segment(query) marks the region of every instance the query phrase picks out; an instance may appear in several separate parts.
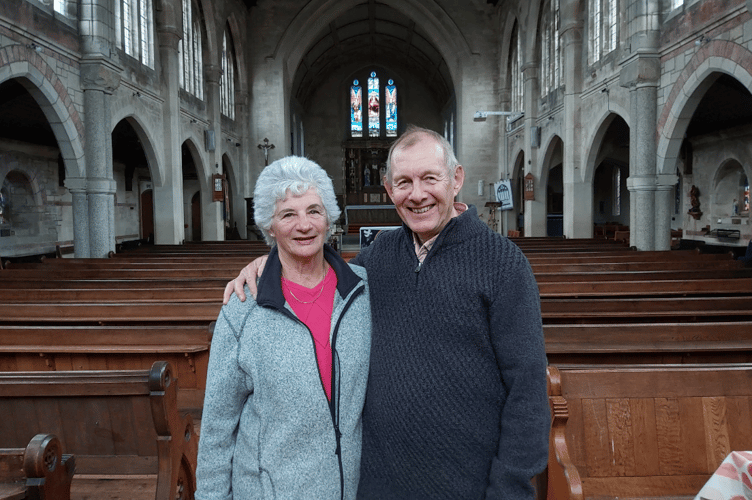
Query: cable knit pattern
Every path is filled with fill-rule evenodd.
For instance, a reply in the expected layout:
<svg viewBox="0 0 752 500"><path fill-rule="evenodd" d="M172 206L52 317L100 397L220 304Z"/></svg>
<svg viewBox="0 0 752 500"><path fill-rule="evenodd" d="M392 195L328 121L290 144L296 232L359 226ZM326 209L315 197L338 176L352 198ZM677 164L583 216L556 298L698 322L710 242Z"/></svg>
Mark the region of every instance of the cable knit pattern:
<svg viewBox="0 0 752 500"><path fill-rule="evenodd" d="M382 234L352 262L367 268L371 293L373 320L370 372L363 418L363 448L359 499L399 500L428 499L532 499L531 477L546 467L550 418L546 392L546 362L537 285L527 259L513 242L489 230L478 218L475 206L446 225L419 271L410 230L405 228Z"/></svg>

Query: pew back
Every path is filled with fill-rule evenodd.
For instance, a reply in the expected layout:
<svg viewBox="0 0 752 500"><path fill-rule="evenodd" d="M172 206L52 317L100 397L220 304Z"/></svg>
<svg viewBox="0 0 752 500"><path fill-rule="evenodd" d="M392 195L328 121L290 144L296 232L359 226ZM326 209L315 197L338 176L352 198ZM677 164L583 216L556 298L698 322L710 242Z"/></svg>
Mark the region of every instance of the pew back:
<svg viewBox="0 0 752 500"><path fill-rule="evenodd" d="M20 446L36 433L36 429L44 429L57 435L65 449L76 456L76 475L107 475L111 476L156 475L155 500L192 499L195 488L195 471L198 443L191 416L179 415L176 401L177 381L168 362L155 362L150 370L111 370L36 372L0 372L0 434L10 446ZM102 498L106 498L107 482L103 483Z"/></svg>
<svg viewBox="0 0 752 500"><path fill-rule="evenodd" d="M568 452L581 480L581 487L585 498L693 498L731 450L752 450L752 364L740 364L664 365L561 365L549 368L550 378L560 377L561 391L568 413L566 424L566 442Z"/></svg>

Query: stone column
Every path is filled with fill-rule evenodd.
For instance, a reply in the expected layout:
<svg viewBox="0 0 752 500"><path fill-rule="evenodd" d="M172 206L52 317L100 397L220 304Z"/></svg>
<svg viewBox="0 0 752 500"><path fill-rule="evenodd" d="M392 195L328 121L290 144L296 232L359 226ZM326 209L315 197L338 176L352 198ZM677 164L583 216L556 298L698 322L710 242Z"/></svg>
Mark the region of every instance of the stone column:
<svg viewBox="0 0 752 500"><path fill-rule="evenodd" d="M221 135L221 115L220 88L221 68L214 65L205 65L204 70L207 90L206 94L208 114L212 123L213 121L217 140L215 150L207 153L208 168L198 165L198 176L209 176L205 183L201 183L201 192L200 196L202 224L202 241L224 241L225 227L223 217L223 203L212 201L213 185L211 175L223 173L222 152L229 147L236 148L235 144L220 140ZM203 188L209 186L208 190Z"/></svg>
<svg viewBox="0 0 752 500"><path fill-rule="evenodd" d="M162 108L163 128L164 176L160 185L153 183L154 202L155 244L181 244L185 239L183 196L182 158L181 154L180 97L178 44L182 35L181 12L166 11L158 12L157 26L159 49L159 59L161 66L162 90L165 100ZM167 14L175 14L177 18Z"/></svg>
<svg viewBox="0 0 752 500"><path fill-rule="evenodd" d="M232 201L233 218L237 223L238 230L242 238L247 239L248 237L247 225L253 225L255 222L246 220L247 213L246 206L246 198L252 197L252 192L253 185L250 178L250 155L246 154L242 154L239 158L239 162L235 167L237 182L231 186L235 191L231 193ZM250 96L248 90L236 90L235 97L237 119L241 120L242 140L243 144L250 148L253 144L249 132L249 120L247 119L249 107Z"/></svg>
<svg viewBox="0 0 752 500"><path fill-rule="evenodd" d="M64 184L72 196L72 206L74 241L74 256L77 258L90 258L89 232L89 212L86 186L87 182L86 178L66 178Z"/></svg>
<svg viewBox="0 0 752 500"><path fill-rule="evenodd" d="M655 250L656 190L656 155L657 91L660 75L660 61L658 52L653 48L657 46L657 36L642 39L645 45L637 50L624 64L620 76L620 85L630 89L631 128L630 133L630 162L627 186L630 192L630 244L640 250Z"/></svg>
<svg viewBox="0 0 752 500"><path fill-rule="evenodd" d="M584 168L582 156L583 148L581 116L582 69L583 45L583 17L584 13L580 11L582 2L578 0L565 0L561 2L560 15L563 50L563 62L562 75L565 91L564 97L563 158L563 173L564 206L563 215L564 235L569 238L591 238L593 233L593 190L592 183L584 178Z"/></svg>
<svg viewBox="0 0 752 500"><path fill-rule="evenodd" d="M677 181L677 176L670 174L665 174L656 176L655 207L655 240L654 250L670 250L671 246L671 219L673 211L673 190Z"/></svg>
<svg viewBox="0 0 752 500"><path fill-rule="evenodd" d="M535 189L535 200L524 201L524 236L546 236L547 230L546 187L541 184L541 166L537 164L538 158L536 152L530 145L530 124L534 123L537 115L539 96L539 70L537 61L526 62L522 67L525 89L525 126L526 130L525 151L525 164L522 173L523 177L532 171L534 177Z"/></svg>
<svg viewBox="0 0 752 500"><path fill-rule="evenodd" d="M112 157L110 100L112 93L120 81L119 70L106 60L98 57L84 57L81 66L81 75L84 92L84 100L86 139L84 148L86 159L86 186L88 201L89 256L93 258L103 258L115 249L114 200L116 185L113 175Z"/></svg>

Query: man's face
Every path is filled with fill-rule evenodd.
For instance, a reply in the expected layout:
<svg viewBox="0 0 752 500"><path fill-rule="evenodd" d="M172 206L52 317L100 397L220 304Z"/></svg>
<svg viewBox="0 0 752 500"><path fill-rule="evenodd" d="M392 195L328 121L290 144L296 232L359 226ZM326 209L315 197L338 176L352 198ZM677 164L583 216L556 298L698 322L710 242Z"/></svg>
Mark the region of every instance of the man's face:
<svg viewBox="0 0 752 500"><path fill-rule="evenodd" d="M417 234L422 243L439 234L454 214L453 200L461 188L464 180L464 169L459 165L452 176L447 170L440 146L430 137L424 137L414 145L394 151L392 159L392 180L385 182L386 190L393 202L400 217L413 232Z"/></svg>

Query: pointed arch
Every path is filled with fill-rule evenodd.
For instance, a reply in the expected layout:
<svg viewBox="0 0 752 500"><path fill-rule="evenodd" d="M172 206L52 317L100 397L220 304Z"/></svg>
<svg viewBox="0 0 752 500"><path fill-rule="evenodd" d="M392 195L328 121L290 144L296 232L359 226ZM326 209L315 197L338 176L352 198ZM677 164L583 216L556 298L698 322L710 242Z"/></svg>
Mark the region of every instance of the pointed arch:
<svg viewBox="0 0 752 500"><path fill-rule="evenodd" d="M657 125L657 169L659 175L673 175L675 171L685 133L693 115L703 96L722 72L735 78L749 90L752 89L752 52L740 45L733 42L722 40L712 40L701 46L677 78L661 111Z"/></svg>
<svg viewBox="0 0 752 500"><path fill-rule="evenodd" d="M26 88L40 107L52 129L62 156L67 178L78 178L85 177L85 168L83 144L80 139L84 136L84 124L65 85L55 75L55 71L48 65L40 54L21 45L10 45L0 49L0 61L6 61L0 67L0 83L8 80L15 79Z"/></svg>

